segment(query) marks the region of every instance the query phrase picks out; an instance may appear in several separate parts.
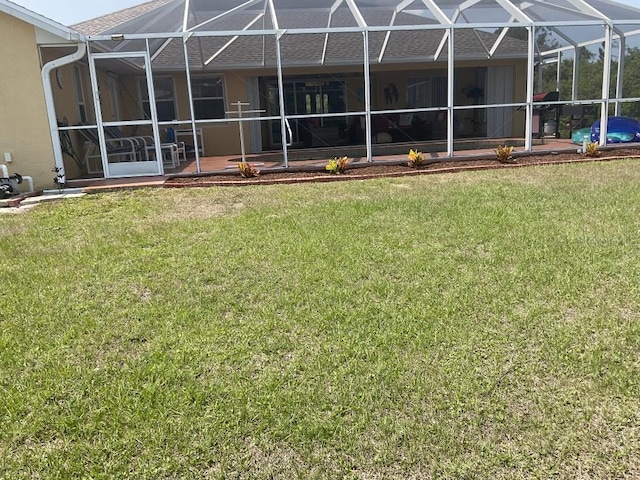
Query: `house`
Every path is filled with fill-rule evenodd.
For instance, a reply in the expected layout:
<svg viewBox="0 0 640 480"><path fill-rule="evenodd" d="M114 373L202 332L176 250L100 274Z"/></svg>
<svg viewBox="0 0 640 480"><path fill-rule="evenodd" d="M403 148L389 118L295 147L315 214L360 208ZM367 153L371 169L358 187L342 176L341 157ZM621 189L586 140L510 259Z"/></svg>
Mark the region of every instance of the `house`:
<svg viewBox="0 0 640 480"><path fill-rule="evenodd" d="M632 23L640 18L639 10L600 0L533 0L518 7L506 0L454 2L442 0L215 0L155 0L66 28L4 0L0 0L0 25L24 31L18 42L29 54L16 53L7 45L15 45L17 37L3 28L2 58L17 57L34 76L31 85L15 77L4 79L31 102L41 99L21 121L1 120L20 134L0 135L0 151L14 151L14 169L29 158L34 168L24 172L36 177L40 186L50 181L46 171L57 167L62 181L92 175L109 177L162 174L177 165L166 145L183 140L201 172L200 157L277 151L286 165L297 150L337 147L346 153L358 146L369 159L393 146L430 142L453 156L456 142L464 138L518 138L531 150L534 107L534 66L583 46L604 41L610 60L614 41L638 34L633 28L610 29L614 21ZM527 41L528 29L540 21L555 19L581 32L546 27L564 43L544 53ZM21 148L34 148L31 132L42 131L41 151L36 156L22 153ZM606 113L610 99L583 99L599 106ZM611 72L604 70L602 92L608 92ZM11 93L11 102L21 103L19 93ZM622 101L621 84L614 101ZM50 80L39 79L50 70Z"/></svg>
<svg viewBox="0 0 640 480"><path fill-rule="evenodd" d="M53 159L52 126L57 137L56 125L49 123L48 108L43 76L48 76L52 71L44 68L41 59L41 47L54 44L84 42L84 38L80 33L17 5L3 0L0 3L0 57L2 64L2 73L0 79L0 163L6 164L11 173L20 173L34 177L36 189L51 186L55 176Z"/></svg>

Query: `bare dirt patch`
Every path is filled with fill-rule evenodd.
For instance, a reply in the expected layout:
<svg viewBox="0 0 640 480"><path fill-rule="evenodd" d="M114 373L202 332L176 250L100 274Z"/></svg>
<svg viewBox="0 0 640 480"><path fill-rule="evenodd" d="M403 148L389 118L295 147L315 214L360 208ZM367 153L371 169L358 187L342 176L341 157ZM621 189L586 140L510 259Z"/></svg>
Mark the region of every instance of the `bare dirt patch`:
<svg viewBox="0 0 640 480"><path fill-rule="evenodd" d="M629 148L602 151L598 157L591 158L571 152L566 152L549 155L530 155L515 157L515 163L501 163L494 159L486 158L436 161L417 168L412 168L403 163L352 164L344 174L332 175L317 166L308 168L292 166L288 169L280 169L264 170L259 176L252 178L242 178L239 173L223 173L171 178L164 185L168 188L217 186L233 186L340 181L389 177L398 177L429 174L452 173L464 171L484 170L506 168L517 168L529 166L604 161L632 158L640 158L640 149Z"/></svg>
<svg viewBox="0 0 640 480"><path fill-rule="evenodd" d="M191 219L204 220L212 218L229 216L238 214L245 209L245 204L239 201L234 202L230 201L225 202L221 201L217 202L210 199L206 200L197 195L189 194L187 189L183 195L179 195L170 199L163 199L162 212L158 217L159 222L173 222L177 220Z"/></svg>

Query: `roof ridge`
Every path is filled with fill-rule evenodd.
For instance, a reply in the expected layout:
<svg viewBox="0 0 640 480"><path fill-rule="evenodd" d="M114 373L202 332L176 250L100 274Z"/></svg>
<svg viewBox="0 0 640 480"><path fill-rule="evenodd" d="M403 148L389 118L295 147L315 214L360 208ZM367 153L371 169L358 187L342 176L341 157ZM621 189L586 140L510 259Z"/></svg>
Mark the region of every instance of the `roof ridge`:
<svg viewBox="0 0 640 480"><path fill-rule="evenodd" d="M84 34L89 35L102 33L107 30L114 28L147 13L174 1L175 0L149 0L136 5L132 6L89 19L83 21L72 25L70 27Z"/></svg>

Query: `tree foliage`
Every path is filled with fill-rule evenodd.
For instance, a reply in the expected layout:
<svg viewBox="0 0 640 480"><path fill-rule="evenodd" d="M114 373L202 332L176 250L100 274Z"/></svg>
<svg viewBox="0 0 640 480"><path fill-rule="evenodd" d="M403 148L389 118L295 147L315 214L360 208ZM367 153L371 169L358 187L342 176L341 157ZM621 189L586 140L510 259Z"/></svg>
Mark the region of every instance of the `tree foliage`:
<svg viewBox="0 0 640 480"><path fill-rule="evenodd" d="M602 87L604 68L604 45L600 45L597 49L582 47L578 49L578 82L576 96L576 100L592 100L597 101L602 98ZM536 75L534 91L539 92L560 91L560 100L572 100L572 94L574 59L572 53L564 56L560 63L560 77L558 85L557 72L557 64L553 63L545 65L540 62L536 62ZM640 47L626 48L623 81L623 89L620 98L640 98ZM536 28L536 49L537 53L555 49L560 46L553 31L547 28ZM618 72L617 45L614 44L614 57L611 62L611 71L609 97L615 100ZM640 102L626 102L621 105L621 115L640 119ZM506 35L526 42L528 38L528 32L526 28L510 28ZM600 105L598 104L586 109L586 117L583 124L587 125L599 117ZM610 107L610 114L614 113L614 106ZM541 83L539 78L542 74Z"/></svg>
<svg viewBox="0 0 640 480"><path fill-rule="evenodd" d="M602 98L602 88L604 69L604 57L602 49L595 53L583 47L579 50L578 69L578 82L576 96L576 100L598 100ZM640 48L635 47L626 49L623 78L623 88L620 98L631 98L640 97ZM573 71L574 59L570 57L562 60L560 67L560 76L559 91L561 100L572 100ZM557 72L555 64L543 66L542 91L554 91L558 88L556 76ZM618 70L618 59L614 58L611 62L611 70L609 96L612 100L616 98ZM640 105L637 101L622 104L621 112L626 116L640 118Z"/></svg>

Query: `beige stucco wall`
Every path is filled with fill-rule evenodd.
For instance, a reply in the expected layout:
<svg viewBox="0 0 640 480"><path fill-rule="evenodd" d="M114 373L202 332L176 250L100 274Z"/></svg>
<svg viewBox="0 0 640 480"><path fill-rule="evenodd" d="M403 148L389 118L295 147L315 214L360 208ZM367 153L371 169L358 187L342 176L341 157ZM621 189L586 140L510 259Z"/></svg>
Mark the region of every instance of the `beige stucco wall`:
<svg viewBox="0 0 640 480"><path fill-rule="evenodd" d="M8 165L10 172L33 177L37 190L53 186L54 173L51 171L54 166L53 152L47 117L43 88L40 71L40 61L35 36L35 28L27 23L0 12L0 60L3 66L0 80L0 163L4 163L4 152L12 152L13 162Z"/></svg>

